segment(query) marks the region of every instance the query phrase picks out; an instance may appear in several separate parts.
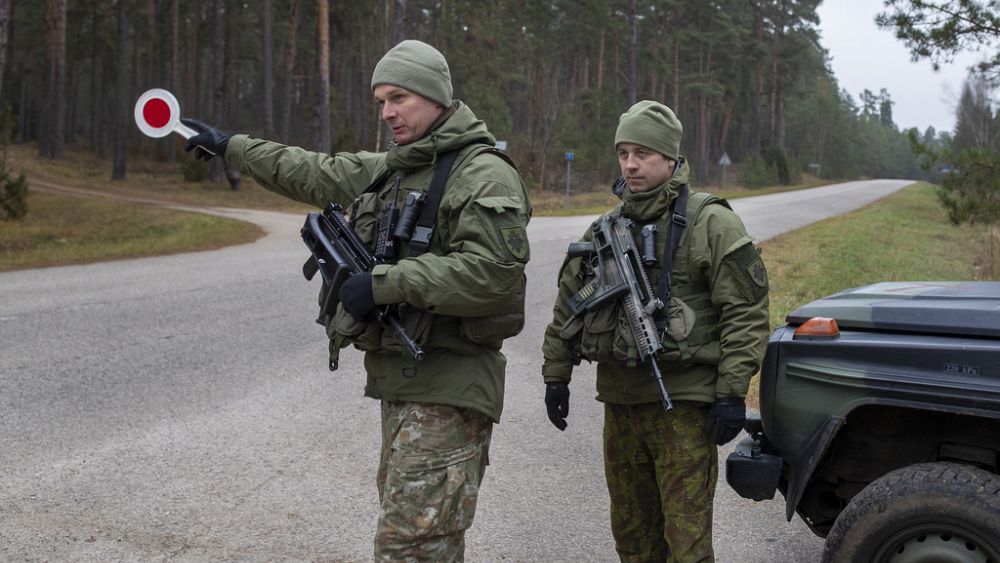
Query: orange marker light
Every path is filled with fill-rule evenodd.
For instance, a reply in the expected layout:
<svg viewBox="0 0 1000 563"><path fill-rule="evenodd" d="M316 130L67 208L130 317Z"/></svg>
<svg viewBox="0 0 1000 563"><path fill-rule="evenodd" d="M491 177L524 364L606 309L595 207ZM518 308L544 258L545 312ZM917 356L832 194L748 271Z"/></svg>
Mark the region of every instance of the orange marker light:
<svg viewBox="0 0 1000 563"><path fill-rule="evenodd" d="M840 336L839 327L836 320L832 318L822 317L813 317L798 327L794 332L793 339L831 339Z"/></svg>

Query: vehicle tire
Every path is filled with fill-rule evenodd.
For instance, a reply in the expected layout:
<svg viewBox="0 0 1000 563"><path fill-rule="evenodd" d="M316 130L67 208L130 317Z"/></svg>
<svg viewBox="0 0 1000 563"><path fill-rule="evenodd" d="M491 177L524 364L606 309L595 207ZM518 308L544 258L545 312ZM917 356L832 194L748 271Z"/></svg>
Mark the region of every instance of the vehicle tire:
<svg viewBox="0 0 1000 563"><path fill-rule="evenodd" d="M954 463L927 463L914 465L893 471L872 482L853 498L837 518L827 538L822 563L914 563L985 562L1000 563L1000 476L975 467Z"/></svg>

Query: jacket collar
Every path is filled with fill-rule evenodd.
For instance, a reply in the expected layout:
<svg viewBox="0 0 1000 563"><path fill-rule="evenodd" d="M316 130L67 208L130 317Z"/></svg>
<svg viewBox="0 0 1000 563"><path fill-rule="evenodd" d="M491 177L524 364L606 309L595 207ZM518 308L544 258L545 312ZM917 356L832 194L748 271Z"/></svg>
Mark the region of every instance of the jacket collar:
<svg viewBox="0 0 1000 563"><path fill-rule="evenodd" d="M406 172L426 167L435 163L438 154L458 149L472 143L495 144L495 138L486 128L485 123L476 116L463 102L457 100L439 118L424 137L406 145L394 145L387 151L386 162L389 169Z"/></svg>

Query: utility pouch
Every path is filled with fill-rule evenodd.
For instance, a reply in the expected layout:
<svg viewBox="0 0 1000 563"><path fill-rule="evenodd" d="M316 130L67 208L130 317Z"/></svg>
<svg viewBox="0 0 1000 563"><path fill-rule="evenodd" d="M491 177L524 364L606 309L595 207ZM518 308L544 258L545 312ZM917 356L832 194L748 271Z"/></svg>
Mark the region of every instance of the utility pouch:
<svg viewBox="0 0 1000 563"><path fill-rule="evenodd" d="M691 352L688 340L697 318L696 312L682 300L676 297L671 297L666 313L666 326L661 341L662 345L660 357L669 362L688 362L691 358Z"/></svg>
<svg viewBox="0 0 1000 563"><path fill-rule="evenodd" d="M602 362L615 360L614 341L621 307L619 303L611 303L592 311L588 311L583 317L583 328L580 343L582 357L592 361Z"/></svg>
<svg viewBox="0 0 1000 563"><path fill-rule="evenodd" d="M461 317L460 330L461 334L472 343L496 350L500 349L504 339L512 337L520 333L524 326L525 316L523 312L492 315L481 317Z"/></svg>
<svg viewBox="0 0 1000 563"><path fill-rule="evenodd" d="M667 309L667 318L666 335L676 341L679 341L687 339L695 325L696 317L695 311L683 301L676 297L671 297L669 305Z"/></svg>
<svg viewBox="0 0 1000 563"><path fill-rule="evenodd" d="M335 314L327 325L327 334L331 341L336 341L341 349L352 343L357 348L364 351L377 350L380 346L382 328L375 322L358 320L344 310L342 304L338 304Z"/></svg>
<svg viewBox="0 0 1000 563"><path fill-rule="evenodd" d="M613 357L616 361L623 363L630 367L635 367L639 365L642 359L626 314L622 310L617 319L612 344Z"/></svg>

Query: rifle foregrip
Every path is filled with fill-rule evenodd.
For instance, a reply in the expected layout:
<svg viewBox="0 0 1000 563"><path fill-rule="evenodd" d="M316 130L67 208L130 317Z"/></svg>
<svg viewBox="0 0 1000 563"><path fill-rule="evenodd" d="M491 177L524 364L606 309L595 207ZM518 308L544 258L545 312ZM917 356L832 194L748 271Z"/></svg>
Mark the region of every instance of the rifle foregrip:
<svg viewBox="0 0 1000 563"><path fill-rule="evenodd" d="M574 242L569 245L567 252L567 256L572 257L591 256L595 251L595 245L590 242Z"/></svg>
<svg viewBox="0 0 1000 563"><path fill-rule="evenodd" d="M303 263L302 269L304 276L307 280L311 280L319 270L319 266L315 256L310 256L304 264Z"/></svg>

